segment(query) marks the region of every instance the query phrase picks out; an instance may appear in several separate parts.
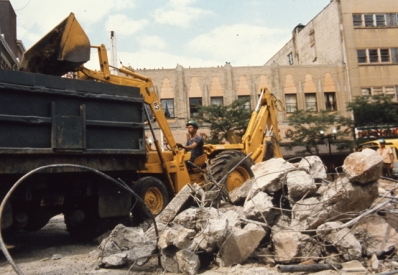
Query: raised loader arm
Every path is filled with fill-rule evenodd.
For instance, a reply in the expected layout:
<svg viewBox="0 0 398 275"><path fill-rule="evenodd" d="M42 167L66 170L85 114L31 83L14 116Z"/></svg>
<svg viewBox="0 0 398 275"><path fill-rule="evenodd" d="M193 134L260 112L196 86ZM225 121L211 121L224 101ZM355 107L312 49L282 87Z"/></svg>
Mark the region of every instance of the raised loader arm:
<svg viewBox="0 0 398 275"><path fill-rule="evenodd" d="M256 108L253 112L246 131L242 139L242 143L244 146L244 150L246 154L253 153L251 157L255 163L266 160L273 157L277 157L282 158L282 155L279 144L280 138L276 112L284 110L281 103L273 94L271 94L268 88L261 89L261 94Z"/></svg>

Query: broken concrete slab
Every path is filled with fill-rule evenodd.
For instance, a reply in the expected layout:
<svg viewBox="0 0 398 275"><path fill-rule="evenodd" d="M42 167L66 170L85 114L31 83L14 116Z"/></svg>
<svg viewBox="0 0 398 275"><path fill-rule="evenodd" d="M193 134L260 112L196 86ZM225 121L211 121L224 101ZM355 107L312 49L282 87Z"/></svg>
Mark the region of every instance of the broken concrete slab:
<svg viewBox="0 0 398 275"><path fill-rule="evenodd" d="M201 188L196 184L192 184L194 185L187 184L182 188L166 207L155 219L156 223L160 222L166 224L173 220L175 217L182 209L181 209L187 201L191 196L193 192L192 190L198 190Z"/></svg>
<svg viewBox="0 0 398 275"><path fill-rule="evenodd" d="M355 152L346 157L343 164L342 168L351 182L361 184L365 184L369 182L375 181L379 179L381 175L382 167L383 162L382 157L373 150L367 148L360 152Z"/></svg>
<svg viewBox="0 0 398 275"><path fill-rule="evenodd" d="M317 235L324 241L334 246L344 260L348 261L361 259L362 255L362 247L360 243L350 231L351 230L347 228L335 229L342 226L344 224L341 222L328 222L321 225L317 228Z"/></svg>
<svg viewBox="0 0 398 275"><path fill-rule="evenodd" d="M185 250L181 250L176 253L176 260L178 264L179 269L183 274L190 275L196 275L200 267L200 262L199 258L196 254L191 251L184 249Z"/></svg>
<svg viewBox="0 0 398 275"><path fill-rule="evenodd" d="M230 266L241 263L247 259L255 250L258 246L260 242L264 237L266 233L264 229L261 226L251 223L246 225L243 229L237 228L233 228L230 234L229 234L220 248L219 252L220 262L221 266Z"/></svg>
<svg viewBox="0 0 398 275"><path fill-rule="evenodd" d="M307 220L310 229L315 229L327 220L332 221L332 217L339 217L339 219L348 218L353 218L349 213L356 213L369 208L378 196L378 188L377 181L362 185L352 183L346 178L339 178L332 184L328 185L328 189L324 193L320 200L320 204L314 206L314 215L309 216ZM344 213L348 213L345 216Z"/></svg>
<svg viewBox="0 0 398 275"><path fill-rule="evenodd" d="M301 199L305 196L310 197L315 194L318 188L313 177L309 174L307 172L298 170L299 171L292 171L287 174L286 180L286 184L288 188L288 193L290 200L297 201Z"/></svg>
<svg viewBox="0 0 398 275"><path fill-rule="evenodd" d="M255 180L255 178L250 178L252 179L247 180L244 184L232 190L229 194L231 201L234 204L240 203L245 201L246 198L250 191Z"/></svg>
<svg viewBox="0 0 398 275"><path fill-rule="evenodd" d="M294 165L288 162L281 158L273 158L264 162L256 163L252 168L255 178L255 180L252 185L251 192L251 196L253 196L259 192L262 191L270 194L278 191L282 188L281 177L285 175L286 172L296 169Z"/></svg>
<svg viewBox="0 0 398 275"><path fill-rule="evenodd" d="M247 218L257 220L264 222L267 222L266 218L272 209L273 208L272 197L263 192L258 192L254 197L247 201L244 205L244 213Z"/></svg>
<svg viewBox="0 0 398 275"><path fill-rule="evenodd" d="M121 252L123 253L119 253L104 257L101 262L104 267L117 267L124 266L127 262L127 253L125 252Z"/></svg>
<svg viewBox="0 0 398 275"><path fill-rule="evenodd" d="M193 251L197 246L208 253L214 252L216 248L220 246L227 236L232 228L229 225L227 220L209 219L206 227L202 231L197 234L192 243L192 247Z"/></svg>
<svg viewBox="0 0 398 275"><path fill-rule="evenodd" d="M363 247L363 252L368 256L375 254L379 256L384 253L392 250L393 249L398 249L398 234L396 230L382 217L376 214L372 214L372 215L365 217L358 222L355 226L352 231L357 239L359 240Z"/></svg>
<svg viewBox="0 0 398 275"><path fill-rule="evenodd" d="M106 265L116 264L120 265L127 261L132 262L139 260L139 264L145 263L148 259L156 250L156 242L154 239L150 239L143 231L143 229L138 227L136 228L127 227L119 223L112 231L109 237L104 239L101 243L98 249L101 253L100 254L102 258L102 263Z"/></svg>
<svg viewBox="0 0 398 275"><path fill-rule="evenodd" d="M308 198L295 203L292 209L292 215L291 228L298 231L304 230L308 229L309 226L308 221L308 217L312 216L319 212L320 211L322 211L323 207L321 203L320 202L319 198L313 197L312 198Z"/></svg>
<svg viewBox="0 0 398 275"><path fill-rule="evenodd" d="M281 231L277 232L272 232L272 242L274 246L275 260L277 262L287 263L291 263L308 260L309 259L314 259L318 258L321 254L322 248L320 244L316 240L309 236L293 231Z"/></svg>
<svg viewBox="0 0 398 275"><path fill-rule="evenodd" d="M309 172L310 175L315 179L326 179L327 175L325 167L322 160L317 156L307 156L300 161L298 167L300 169L304 169Z"/></svg>

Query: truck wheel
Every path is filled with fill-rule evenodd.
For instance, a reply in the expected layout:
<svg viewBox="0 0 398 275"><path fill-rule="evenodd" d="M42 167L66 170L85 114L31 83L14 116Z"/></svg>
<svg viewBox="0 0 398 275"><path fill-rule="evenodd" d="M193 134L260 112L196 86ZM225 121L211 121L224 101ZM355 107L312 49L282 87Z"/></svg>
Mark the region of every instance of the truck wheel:
<svg viewBox="0 0 398 275"><path fill-rule="evenodd" d="M169 198L167 190L163 183L158 179L154 177L149 176L140 179L134 184L133 189L136 194L142 199L151 211L152 215L156 216L166 207L169 202ZM147 212L147 208L139 202L137 202L133 210L133 217L135 221L148 219L151 215Z"/></svg>
<svg viewBox="0 0 398 275"><path fill-rule="evenodd" d="M106 231L106 220L100 218L97 212L91 209L82 207L68 210L64 214L64 218L67 230L72 237L78 241L89 241L97 237Z"/></svg>
<svg viewBox="0 0 398 275"><path fill-rule="evenodd" d="M230 150L228 151L224 151L217 155L212 161L210 165L210 169L213 177L215 181L219 182L224 176L230 170L242 160L246 155L242 152L234 150ZM251 167L255 164L251 158L247 158L233 171L229 175L223 183L229 192L240 186L250 178L254 177Z"/></svg>

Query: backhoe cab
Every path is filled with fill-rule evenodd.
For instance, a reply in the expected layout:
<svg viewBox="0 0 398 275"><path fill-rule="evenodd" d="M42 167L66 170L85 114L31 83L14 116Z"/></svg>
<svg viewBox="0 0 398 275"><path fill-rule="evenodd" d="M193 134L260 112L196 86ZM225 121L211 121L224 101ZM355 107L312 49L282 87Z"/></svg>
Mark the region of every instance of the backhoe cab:
<svg viewBox="0 0 398 275"><path fill-rule="evenodd" d="M26 52L21 63L20 70L45 74L62 75L72 71L77 72L78 79L98 81L113 84L139 88L144 101L151 111L170 149L169 151L162 151L161 146L155 136L150 119L148 119L148 124L153 136L154 145L156 150L147 150L148 158L144 169L136 171L136 179L133 188L149 207L153 214L159 214L168 203L170 198L182 189L186 184L193 183L203 184L211 178L223 185L226 189L231 190L241 185L254 175L250 168L254 163L262 161L271 157L282 157L279 146L279 135L276 114L278 101L267 89L263 89L258 105L253 113L246 132L240 144L210 145L204 145L205 155L195 162L200 169L195 168L192 173L188 173L185 163L190 157L190 153L178 148L168 124L151 79L141 75L125 67L118 68L119 74L115 75L111 73L105 46L90 46L87 36L76 19L72 12L68 17ZM100 71L87 69L83 64L89 60L90 48L97 48L100 65ZM138 204L133 211L133 216L142 216L145 212ZM206 170L210 173L212 177L204 175ZM230 172L227 178L223 177ZM246 156L251 153L251 158Z"/></svg>

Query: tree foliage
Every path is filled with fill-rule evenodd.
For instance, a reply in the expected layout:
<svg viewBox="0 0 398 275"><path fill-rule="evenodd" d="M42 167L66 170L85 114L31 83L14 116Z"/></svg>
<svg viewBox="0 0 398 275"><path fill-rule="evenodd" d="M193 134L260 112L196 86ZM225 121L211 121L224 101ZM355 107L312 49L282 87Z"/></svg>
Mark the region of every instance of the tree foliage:
<svg viewBox="0 0 398 275"><path fill-rule="evenodd" d="M287 137L293 141L287 145L290 150L295 146L301 146L305 149L299 152L303 154L308 153L312 155L319 155L319 147L321 144L325 144L327 136L331 135L333 129L336 129L336 133L333 137L329 136L329 138L335 138L339 148L342 149L351 145L346 142L342 143L340 141L349 135L352 131L351 124L352 126L352 120L342 117L340 117L333 112L322 110L319 112L315 112L304 110L297 110L289 116L289 125L295 129L292 135ZM322 136L321 131L325 131Z"/></svg>
<svg viewBox="0 0 398 275"><path fill-rule="evenodd" d="M231 130L238 134L241 133L241 135L245 132L248 122L250 118L251 114L250 110L246 109L245 106L250 99L241 99L233 101L230 105L220 106L219 105L201 106L199 109L197 120L203 124L210 124L211 136L208 142L215 144L220 143L226 136L227 131Z"/></svg>
<svg viewBox="0 0 398 275"><path fill-rule="evenodd" d="M360 127L367 126L371 126L376 128L390 125L394 125L398 124L398 105L392 102L392 96L387 96L381 95L379 96L358 96L351 102L347 102L347 110L353 112L354 116L355 126Z"/></svg>

